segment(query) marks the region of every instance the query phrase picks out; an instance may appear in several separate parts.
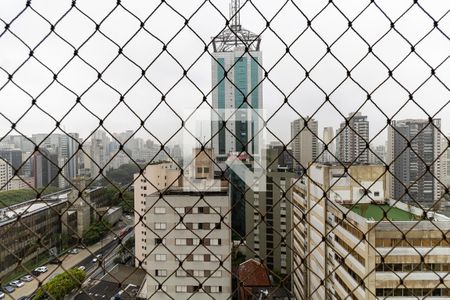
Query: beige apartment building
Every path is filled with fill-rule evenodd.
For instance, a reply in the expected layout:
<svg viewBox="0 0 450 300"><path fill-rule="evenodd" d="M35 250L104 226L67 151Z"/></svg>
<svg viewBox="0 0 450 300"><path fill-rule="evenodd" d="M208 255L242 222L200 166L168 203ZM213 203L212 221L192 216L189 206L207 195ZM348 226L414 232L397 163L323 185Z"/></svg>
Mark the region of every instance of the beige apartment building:
<svg viewBox="0 0 450 300"><path fill-rule="evenodd" d="M231 253L232 249L231 230L230 201L226 190L208 191L200 192L183 188L172 188L164 191L162 198L158 192L145 197L146 212L143 220L147 226L143 228L142 242L136 242L136 248L144 259L142 266L148 274L141 292L140 297L147 299L230 299L232 291L231 282Z"/></svg>
<svg viewBox="0 0 450 300"><path fill-rule="evenodd" d="M300 118L291 122L291 145L294 158L294 169L302 171L303 168L307 168L309 164L313 162L317 158L319 154L318 129L318 122L310 117L306 117L305 119Z"/></svg>
<svg viewBox="0 0 450 300"><path fill-rule="evenodd" d="M293 266L294 274L292 280L295 299L424 299L449 299L450 273L450 218L434 213L427 213L421 209L387 198L382 202L369 198L377 192L381 193L386 187L376 188L377 181L385 182L385 178L375 181L371 184L365 183L362 194L350 200L343 196L354 196L349 185L346 193L342 193L344 186L340 185L340 191L334 191L337 176L340 167L342 178L346 174L343 167L316 164L310 167L308 174L309 178L297 182L293 189ZM360 174L376 174L376 167L371 165L349 167L347 176L354 173L353 167L360 167ZM334 200L333 193L342 196L340 203Z"/></svg>
<svg viewBox="0 0 450 300"><path fill-rule="evenodd" d="M161 191L169 187L175 187L179 186L180 170L176 164L172 162L157 162L159 163L150 164L146 167L142 174L134 174L134 197L135 219L134 217L135 225L134 229L135 231L135 239L136 243L135 252L135 263L137 267L144 261L145 255L142 250L143 247L137 246L145 240L146 229L144 223L144 219L146 212L146 197L158 191Z"/></svg>

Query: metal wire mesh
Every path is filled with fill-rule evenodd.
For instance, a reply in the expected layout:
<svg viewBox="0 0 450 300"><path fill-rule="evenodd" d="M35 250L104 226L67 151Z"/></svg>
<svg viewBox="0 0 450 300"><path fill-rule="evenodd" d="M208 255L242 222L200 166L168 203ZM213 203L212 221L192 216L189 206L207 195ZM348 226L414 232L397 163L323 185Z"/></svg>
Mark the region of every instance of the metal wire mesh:
<svg viewBox="0 0 450 300"><path fill-rule="evenodd" d="M404 297L415 299L450 298L449 144L446 121L449 99L449 4L445 1L269 1L231 1L229 16L225 1L67 1L27 1L0 3L0 125L0 238L0 283L8 299L104 299L380 299Z"/></svg>

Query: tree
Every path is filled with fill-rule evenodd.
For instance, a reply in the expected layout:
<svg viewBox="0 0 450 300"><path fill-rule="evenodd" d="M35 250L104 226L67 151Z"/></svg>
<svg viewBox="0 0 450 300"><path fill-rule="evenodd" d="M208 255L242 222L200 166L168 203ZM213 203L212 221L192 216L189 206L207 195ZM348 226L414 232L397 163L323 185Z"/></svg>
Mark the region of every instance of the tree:
<svg viewBox="0 0 450 300"><path fill-rule="evenodd" d="M107 197L112 200L111 201L112 205L118 206L122 206L122 211L127 214L131 214L134 213L134 196L133 192L129 191L124 191L114 186L110 185L106 187L106 197Z"/></svg>
<svg viewBox="0 0 450 300"><path fill-rule="evenodd" d="M99 241L106 236L106 234L110 231L111 227L111 226L108 222L104 221L98 221L98 222L91 225L83 234L83 242L88 245L91 245Z"/></svg>
<svg viewBox="0 0 450 300"><path fill-rule="evenodd" d="M140 171L140 167L134 163L129 163L131 164L126 164L122 165L118 168L109 170L106 172L106 176L108 180L118 185L125 186L123 185L128 185L132 182L134 178L134 174L141 172Z"/></svg>
<svg viewBox="0 0 450 300"><path fill-rule="evenodd" d="M63 300L65 295L66 295L76 288L82 287L81 286L86 277L85 271L78 269L73 268L63 273L57 275L46 283L41 287L37 290L36 294L32 300L48 299L47 298L58 300Z"/></svg>

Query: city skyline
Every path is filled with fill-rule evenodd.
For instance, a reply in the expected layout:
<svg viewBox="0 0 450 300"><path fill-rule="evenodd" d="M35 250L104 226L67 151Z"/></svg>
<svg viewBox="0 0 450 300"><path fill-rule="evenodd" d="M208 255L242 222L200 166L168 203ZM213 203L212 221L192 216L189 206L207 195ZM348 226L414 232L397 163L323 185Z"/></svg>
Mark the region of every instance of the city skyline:
<svg viewBox="0 0 450 300"><path fill-rule="evenodd" d="M111 0L22 0L0 5L0 147L0 240L0 299L23 299L119 299L328 300L372 300L389 297L449 297L450 210L450 105L450 48L448 27L450 4L447 0L303 0L165 0L159 1Z"/></svg>
<svg viewBox="0 0 450 300"><path fill-rule="evenodd" d="M352 73L359 86L349 78L328 98L342 114L328 104L312 115L325 100L325 94L307 78L297 90L293 90L304 78L305 71L292 59L295 58L308 69L326 53L326 45L309 29L305 17L293 18L301 14L293 4L280 1L265 2L256 0L253 5L244 0L240 18L245 19L246 27L257 34L261 33L264 68L270 70L268 79L263 80L265 108L270 116L284 101L285 95L289 97L291 106L304 116L322 119L319 131L328 126L336 128L344 116L358 108L368 98L362 87L372 94L373 101L390 119L403 104L408 103L395 118L428 118L425 112L442 118L450 112L446 104L448 91L439 81L449 86L445 78L448 62L444 64L449 45L436 33L422 40L415 48L436 70L439 80L433 77L420 87L431 71L417 55L408 53L411 46L394 31L389 31L388 20L375 8L371 8L353 23L354 29L361 31L370 42L374 42L385 33L389 32L372 50L392 69L405 55L409 58L392 72L396 80L407 88L408 92L391 78L384 82L388 75L388 70L370 54ZM111 87L123 94L139 76L140 70L125 58L117 59L98 82L96 72L76 57L57 78L63 84L71 83L75 95L51 79L52 75L33 59L11 78L35 98L48 84L54 82L36 101L42 111L35 106L15 127L25 134L31 134L37 119L43 132L50 132L56 124L44 112L59 119L76 103L76 94L80 95L93 82L94 87L81 96L81 103L102 119L117 103L116 111L102 123L112 132L127 127L135 131L141 123L135 114L143 119L161 102L161 93L156 92L150 81L165 94L176 79L171 74L183 74L181 67L167 55L162 55L148 71L149 79L142 79L123 97L134 113L119 104L120 96ZM166 96L165 101L177 111L192 111L203 99L203 93L211 102L210 54L201 52L206 43L212 52L211 38L223 30L228 10L228 1L218 1L204 6L189 22L204 42L186 29L167 47L186 69L200 55L200 59L188 73L191 83L186 77ZM0 84L8 83L2 90L0 101L15 104L3 106L3 114L15 124L22 112L30 107L32 99L8 81L6 73L11 73L29 53L17 39L7 32L1 46L0 64L3 68ZM350 69L368 49L348 26L347 21L331 6L310 24L329 44L344 31L345 49L341 43L332 44L332 53ZM80 56L101 70L115 57L118 48L98 32L78 51ZM53 33L47 41L35 50L36 55L56 73L65 61L72 59L74 50ZM123 48L124 52L145 68L164 46L146 32L140 31L134 41ZM163 41L168 41L183 20L167 5L163 5L144 28ZM328 93L345 77L345 69L328 54L311 74L311 78ZM86 136L99 125L99 120L81 106L77 106L59 126ZM37 44L39 38L49 31L45 24L31 14L25 14L20 22L12 23L10 28L32 46ZM95 25L77 13L70 13L66 20L55 27L55 31L79 47L86 37L73 25L77 24L88 33ZM163 126L153 114L145 123L150 130L164 141L182 124L166 104L162 103L157 110L158 115L169 121ZM425 34L424 28L432 29L432 21L422 12L414 8L405 15L415 20L412 27L399 21L395 29L415 43ZM138 22L120 7L111 19L123 18L130 21L119 28L112 22L107 22L100 27L110 36L125 44L126 37L139 30ZM284 143L288 138L282 120L299 118L296 114L285 106L267 124ZM256 7L269 17L283 7L271 25L288 45L306 28L306 31L286 55L285 46L269 30L265 30L266 22L257 11ZM371 103L361 109L372 121L370 131L376 133L386 125L386 117ZM58 1L51 4L33 3L39 12L54 21L70 2ZM379 4L390 18L398 17L407 7L405 2L385 2ZM138 16L144 19L144 11L150 11L156 7L156 3L126 3L127 7ZM80 0L80 9L87 10L97 22L102 18L102 2L86 5ZM307 16L311 18L327 3L319 1L308 1L301 6ZM421 4L438 20L442 14L438 8L447 6L444 1L434 1ZM12 18L22 4L18 2L0 7L6 22ZM189 17L195 5L173 0L171 5ZM352 17L364 7L341 3L343 11ZM11 123L0 117L0 126L10 129ZM34 28L34 36L25 30L24 23ZM443 124L443 131L450 134L450 124ZM409 100L409 92L422 110ZM29 77L36 72L43 72L39 78ZM156 25L168 19L174 22L164 22L164 29ZM390 55L390 49L396 49L396 55ZM372 93L376 86L382 83L381 87ZM23 51L9 51L17 47ZM107 49L100 53L96 48ZM291 30L296 24L299 29ZM274 64L282 57L281 63ZM194 51L182 51L189 48ZM387 136L387 130L382 135Z"/></svg>

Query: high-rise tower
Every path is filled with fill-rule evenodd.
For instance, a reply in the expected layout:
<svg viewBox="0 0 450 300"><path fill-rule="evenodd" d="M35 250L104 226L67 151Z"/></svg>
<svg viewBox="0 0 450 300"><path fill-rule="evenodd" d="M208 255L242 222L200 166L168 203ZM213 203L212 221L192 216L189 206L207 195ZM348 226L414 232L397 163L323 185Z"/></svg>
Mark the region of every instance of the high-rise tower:
<svg viewBox="0 0 450 300"><path fill-rule="evenodd" d="M220 165L224 167L223 163L231 152L244 152L253 156L260 151L258 147L257 136L258 128L262 127L262 120L258 117L257 112L263 106L262 95L262 54L260 50L260 44L261 40L259 36L243 28L240 23L240 1L233 0L230 5L230 25L212 40L214 51L212 61L212 133L213 137L212 142L215 156Z"/></svg>
<svg viewBox="0 0 450 300"><path fill-rule="evenodd" d="M339 128L336 133L337 137L336 138L337 144L336 151L337 157L341 163L369 163L369 149L368 145L369 141L369 122L366 115L365 117L360 111L355 113L350 113L344 122L341 123Z"/></svg>
<svg viewBox="0 0 450 300"><path fill-rule="evenodd" d="M441 179L441 160L443 160L442 148L442 135L440 131L441 123L441 119L433 119L431 123L428 119L407 119L405 120L394 120L389 128L387 162L390 167L390 196L396 200L409 203L417 206L419 204L426 208L430 208L440 199L442 186Z"/></svg>

